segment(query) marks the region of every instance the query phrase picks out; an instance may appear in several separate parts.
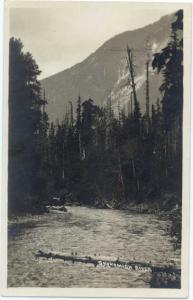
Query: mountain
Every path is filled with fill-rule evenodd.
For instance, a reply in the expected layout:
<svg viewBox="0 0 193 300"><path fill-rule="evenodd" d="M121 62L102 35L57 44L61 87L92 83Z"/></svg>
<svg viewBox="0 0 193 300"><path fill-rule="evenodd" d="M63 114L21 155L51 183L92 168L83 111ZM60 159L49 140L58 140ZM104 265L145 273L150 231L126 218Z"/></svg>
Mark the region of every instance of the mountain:
<svg viewBox="0 0 193 300"><path fill-rule="evenodd" d="M79 94L83 100L91 98L99 105L105 105L108 96L111 95L113 105L116 109L119 101L120 106L127 105L129 98L130 90L128 87L128 71L126 68L126 48L127 44L133 49L135 68L137 93L142 112L145 110L145 91L146 77L145 64L147 57L146 45L148 39L148 48L152 58L152 53L159 52L165 46L169 39L171 31L171 24L174 19L174 14L164 16L158 21L142 28L131 31L127 31L117 35L107 41L93 53L83 61L77 64L72 67L47 78L42 80L41 84L45 91L48 101L47 110L50 120L54 121L57 119L62 120L70 100L75 105ZM161 75L156 74L152 69L150 64L150 104L155 103L159 95L159 87L162 81Z"/></svg>

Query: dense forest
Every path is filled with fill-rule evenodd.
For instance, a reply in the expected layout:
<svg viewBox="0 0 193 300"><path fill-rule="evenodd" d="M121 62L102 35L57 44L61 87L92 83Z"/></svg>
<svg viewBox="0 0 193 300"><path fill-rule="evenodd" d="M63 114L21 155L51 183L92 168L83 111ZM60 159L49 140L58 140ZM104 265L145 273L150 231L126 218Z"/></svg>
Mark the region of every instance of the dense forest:
<svg viewBox="0 0 193 300"><path fill-rule="evenodd" d="M142 115L135 85L135 65L133 57L134 51L128 47L126 49L129 78L128 84L131 89L127 108L118 105L116 111L112 105L110 94L103 108L95 105L94 99L84 99L77 95L77 104L75 108L70 101L67 109L64 113L65 117L62 122L50 123L46 111L46 96L37 78L40 73L39 69L31 54L23 52L23 46L21 40L10 38L9 95L9 212L35 211L41 208L55 195L66 197L66 199L80 204L103 207L108 203L113 207L121 208L132 203L155 202L162 207L166 195L170 195L169 200L169 208L181 205L182 179L182 128L183 96L183 10L176 12L176 21L172 23L170 42L160 52L153 55L143 66L147 67L146 92L143 97L146 101L146 113ZM154 70L163 74L163 82L160 88L160 99L154 99L156 104L149 108L149 100L148 69L150 63Z"/></svg>

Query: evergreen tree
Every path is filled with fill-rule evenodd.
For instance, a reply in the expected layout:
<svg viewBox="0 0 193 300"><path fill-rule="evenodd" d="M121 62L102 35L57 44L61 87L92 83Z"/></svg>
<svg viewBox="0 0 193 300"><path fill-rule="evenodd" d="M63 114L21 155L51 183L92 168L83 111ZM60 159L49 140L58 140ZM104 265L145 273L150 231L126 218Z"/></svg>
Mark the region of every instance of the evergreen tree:
<svg viewBox="0 0 193 300"><path fill-rule="evenodd" d="M156 53L152 64L153 68L157 68L158 72L162 71L164 77L164 81L160 88L162 95L163 126L165 133L165 173L166 179L165 183L168 188L172 186L174 182L171 178L176 178L176 184L174 184L173 189L181 190L182 158L182 126L183 104L183 36L182 32L183 28L183 10L179 10L175 15L177 20L172 25L172 33L170 42L167 45L160 53Z"/></svg>
<svg viewBox="0 0 193 300"><path fill-rule="evenodd" d="M9 205L9 211L26 211L33 207L38 205L38 178L39 168L38 170L39 155L37 147L40 122L41 118L41 111L40 109L44 102L41 97L41 89L37 76L41 73L35 61L30 53L23 53L23 45L21 41L11 37L9 47L9 128L9 178L8 183Z"/></svg>

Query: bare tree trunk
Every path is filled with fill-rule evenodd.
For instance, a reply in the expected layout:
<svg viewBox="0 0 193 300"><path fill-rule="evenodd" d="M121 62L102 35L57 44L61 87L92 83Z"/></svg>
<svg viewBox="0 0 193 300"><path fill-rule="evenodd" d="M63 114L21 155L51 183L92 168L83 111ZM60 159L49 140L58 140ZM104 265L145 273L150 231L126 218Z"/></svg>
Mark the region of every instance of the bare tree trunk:
<svg viewBox="0 0 193 300"><path fill-rule="evenodd" d="M120 180L122 189L123 197L126 202L126 196L125 187L123 175L122 168L120 153L120 151L118 151L118 159L119 173Z"/></svg>
<svg viewBox="0 0 193 300"><path fill-rule="evenodd" d="M135 84L134 71L133 58L132 51L127 45L127 50L128 60L127 58L128 66L131 78L131 85L133 92L134 103L138 102L137 101L136 91Z"/></svg>
<svg viewBox="0 0 193 300"><path fill-rule="evenodd" d="M73 116L73 106L71 101L69 102L70 106L70 123L71 129L73 126L73 121L74 123Z"/></svg>
<svg viewBox="0 0 193 300"><path fill-rule="evenodd" d="M78 135L79 145L79 153L80 161L82 158L82 150L81 139L81 135L79 131Z"/></svg>
<svg viewBox="0 0 193 300"><path fill-rule="evenodd" d="M149 100L150 102L149 95L149 60L147 60L146 65L146 111L147 127L147 133L149 133L150 125L149 110Z"/></svg>
<svg viewBox="0 0 193 300"><path fill-rule="evenodd" d="M140 188L138 176L137 178L136 174L136 170L135 166L134 159L132 159L133 174L134 179L136 180L137 190L139 193Z"/></svg>
<svg viewBox="0 0 193 300"><path fill-rule="evenodd" d="M63 140L62 149L62 178L64 181L64 142Z"/></svg>
<svg viewBox="0 0 193 300"><path fill-rule="evenodd" d="M131 91L131 98L130 96L131 106L131 116L133 113L133 96Z"/></svg>

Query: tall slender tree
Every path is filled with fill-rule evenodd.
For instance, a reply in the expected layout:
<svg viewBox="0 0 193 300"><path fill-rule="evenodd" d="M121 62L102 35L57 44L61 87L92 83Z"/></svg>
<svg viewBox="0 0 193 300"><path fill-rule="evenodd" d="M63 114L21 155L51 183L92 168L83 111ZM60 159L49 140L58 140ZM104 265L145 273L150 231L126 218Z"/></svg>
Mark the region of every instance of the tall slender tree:
<svg viewBox="0 0 193 300"><path fill-rule="evenodd" d="M163 48L161 52L155 54L152 66L158 70L158 72L163 72L164 81L160 88L162 95L163 125L165 133L165 174L168 179L167 184L172 176L176 177L176 188L181 188L182 160L182 127L183 105L183 31L183 10L179 10L175 15L177 19L172 24L172 32L170 41L165 48Z"/></svg>
<svg viewBox="0 0 193 300"><path fill-rule="evenodd" d="M25 211L37 205L39 188L39 169L38 164L39 160L38 145L38 138L41 120L41 107L44 103L44 99L42 99L40 83L37 79L41 72L31 54L23 52L23 45L20 39L11 38L9 45L9 129L9 178L8 183L9 205L10 211Z"/></svg>

